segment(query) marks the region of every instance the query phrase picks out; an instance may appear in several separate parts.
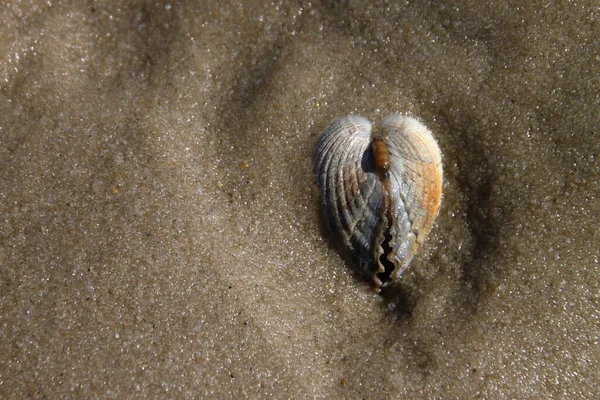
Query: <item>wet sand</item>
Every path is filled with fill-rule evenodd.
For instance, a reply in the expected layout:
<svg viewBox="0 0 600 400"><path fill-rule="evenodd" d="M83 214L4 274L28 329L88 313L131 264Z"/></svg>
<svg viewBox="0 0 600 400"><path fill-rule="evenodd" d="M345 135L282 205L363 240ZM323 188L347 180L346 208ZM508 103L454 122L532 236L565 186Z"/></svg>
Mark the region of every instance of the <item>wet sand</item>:
<svg viewBox="0 0 600 400"><path fill-rule="evenodd" d="M244 398L599 398L600 274L600 49L599 13L594 2L507 2L490 6L464 0L440 4L357 2L95 2L56 1L50 2L9 2L0 9L0 395L9 398ZM440 213L429 238L400 282L378 295L352 273L320 228L319 198L311 159L318 134L340 115L359 114L376 121L393 112L418 117L434 134L443 152L444 194Z"/></svg>

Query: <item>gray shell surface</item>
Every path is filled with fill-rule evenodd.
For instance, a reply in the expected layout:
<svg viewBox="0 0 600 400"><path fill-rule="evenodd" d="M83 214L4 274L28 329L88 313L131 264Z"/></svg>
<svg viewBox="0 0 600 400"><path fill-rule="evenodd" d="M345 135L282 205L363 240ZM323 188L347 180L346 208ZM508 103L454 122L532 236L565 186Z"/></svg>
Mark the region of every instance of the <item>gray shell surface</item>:
<svg viewBox="0 0 600 400"><path fill-rule="evenodd" d="M398 115L390 115L381 121L379 128L372 134L372 125L367 119L357 116L347 116L336 121L321 134L315 148L314 159L317 181L321 191L321 206L325 226L352 262L357 272L366 279L371 279L377 292L400 276L408 266L431 229L441 201L442 175L441 153L435 140L427 128L415 119ZM381 141L384 146L372 147L373 141Z"/></svg>

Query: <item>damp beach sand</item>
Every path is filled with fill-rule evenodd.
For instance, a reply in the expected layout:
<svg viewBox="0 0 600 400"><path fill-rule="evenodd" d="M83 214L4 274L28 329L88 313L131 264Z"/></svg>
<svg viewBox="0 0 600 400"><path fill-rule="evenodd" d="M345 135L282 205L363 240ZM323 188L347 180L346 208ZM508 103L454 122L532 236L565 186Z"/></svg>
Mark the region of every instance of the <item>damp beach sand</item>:
<svg viewBox="0 0 600 400"><path fill-rule="evenodd" d="M434 2L110 1L8 1L0 9L0 397L5 398L493 398L599 398L600 381L600 229L600 10L595 2ZM377 121L392 113L415 116L432 131L441 149L444 169L443 200L434 227L403 278L378 294L356 276L322 232L312 154L319 134L336 118L353 113Z"/></svg>

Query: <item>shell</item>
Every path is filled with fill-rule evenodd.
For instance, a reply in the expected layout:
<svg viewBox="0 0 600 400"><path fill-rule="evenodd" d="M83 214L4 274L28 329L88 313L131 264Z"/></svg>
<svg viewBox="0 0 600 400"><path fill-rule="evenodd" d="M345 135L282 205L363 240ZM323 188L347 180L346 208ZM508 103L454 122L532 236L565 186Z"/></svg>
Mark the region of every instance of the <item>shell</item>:
<svg viewBox="0 0 600 400"><path fill-rule="evenodd" d="M367 119L357 116L347 116L336 121L320 135L314 153L314 161L317 179L321 192L321 205L324 224L346 255L350 256L354 267L361 276L372 281L377 292L403 274L430 231L440 206L443 175L440 150L430 131L414 118L398 115L390 115L381 121L379 129L372 133L372 125Z"/></svg>

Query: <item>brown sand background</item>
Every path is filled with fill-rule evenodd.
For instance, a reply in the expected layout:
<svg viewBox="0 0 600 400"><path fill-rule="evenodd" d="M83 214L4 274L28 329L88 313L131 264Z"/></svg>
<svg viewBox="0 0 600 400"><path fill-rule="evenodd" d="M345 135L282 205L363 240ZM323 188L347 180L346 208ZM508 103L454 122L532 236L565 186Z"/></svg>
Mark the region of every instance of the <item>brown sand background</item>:
<svg viewBox="0 0 600 400"><path fill-rule="evenodd" d="M3 1L0 13L0 397L7 398L201 398L599 398L600 256L600 8L595 1L443 1L236 2L216 1ZM432 234L403 280L380 297L358 280L321 233L311 155L318 134L334 119L354 112L376 121L394 111L419 117L435 134L445 157L444 203Z"/></svg>

